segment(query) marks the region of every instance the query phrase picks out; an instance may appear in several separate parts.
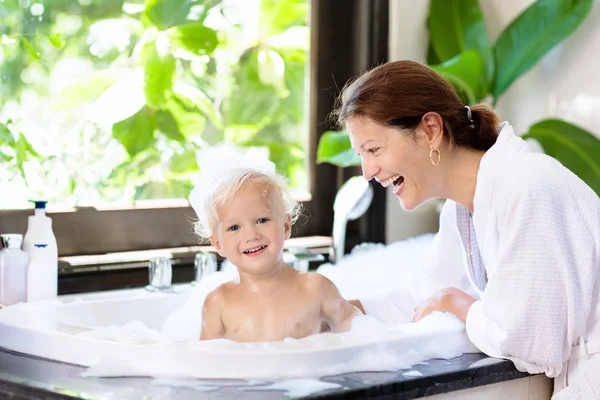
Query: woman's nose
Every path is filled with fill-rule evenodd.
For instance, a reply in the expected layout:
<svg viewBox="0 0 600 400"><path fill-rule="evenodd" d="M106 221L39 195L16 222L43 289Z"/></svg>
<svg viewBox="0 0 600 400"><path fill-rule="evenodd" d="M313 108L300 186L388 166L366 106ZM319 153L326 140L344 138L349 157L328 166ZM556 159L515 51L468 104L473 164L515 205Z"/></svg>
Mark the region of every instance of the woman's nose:
<svg viewBox="0 0 600 400"><path fill-rule="evenodd" d="M379 172L380 168L368 162L363 161L362 166L363 177L368 180L370 180L374 178Z"/></svg>

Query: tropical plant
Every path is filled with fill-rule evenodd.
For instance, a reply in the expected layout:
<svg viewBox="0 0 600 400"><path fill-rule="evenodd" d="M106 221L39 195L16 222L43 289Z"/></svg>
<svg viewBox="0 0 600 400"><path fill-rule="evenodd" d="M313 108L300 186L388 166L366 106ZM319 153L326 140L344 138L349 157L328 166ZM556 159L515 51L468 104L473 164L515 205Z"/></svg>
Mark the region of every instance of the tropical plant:
<svg viewBox="0 0 600 400"><path fill-rule="evenodd" d="M223 141L268 149L269 158L289 177L292 186L301 188L307 185L305 163L305 74L309 39L308 0L124 0L55 0L32 4L28 1L7 0L0 3L0 130L0 166L10 172L9 182L27 195L39 194L56 203L81 205L160 198L185 198L189 194L193 175L197 172L196 151L201 147ZM24 201L20 198L8 204L8 209Z"/></svg>
<svg viewBox="0 0 600 400"><path fill-rule="evenodd" d="M528 71L546 54L575 30L589 13L594 0L538 0L513 20L500 35L494 44L490 44L482 12L477 0L431 0L428 24L430 37L427 61L430 66L446 78L455 88L465 104L474 104L483 101L495 104L516 79ZM600 195L600 140L590 133L579 127L561 120L549 119L534 124L522 137L538 140L545 153L557 159L581 178ZM344 132L325 132L320 141L317 155L318 162L326 162L343 167L360 164L358 157L351 151L349 139Z"/></svg>

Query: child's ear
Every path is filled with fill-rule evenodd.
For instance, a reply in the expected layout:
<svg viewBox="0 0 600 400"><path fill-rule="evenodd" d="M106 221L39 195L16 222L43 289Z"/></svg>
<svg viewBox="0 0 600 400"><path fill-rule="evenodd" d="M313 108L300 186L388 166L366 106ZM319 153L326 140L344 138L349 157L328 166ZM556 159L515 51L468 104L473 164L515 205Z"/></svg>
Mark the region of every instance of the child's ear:
<svg viewBox="0 0 600 400"><path fill-rule="evenodd" d="M284 223L285 240L289 239L291 236L291 227L292 223L291 222L291 218L288 214Z"/></svg>
<svg viewBox="0 0 600 400"><path fill-rule="evenodd" d="M211 236L210 239L210 241L212 245L222 257L226 257L222 254L222 249L220 243L216 237L215 236Z"/></svg>

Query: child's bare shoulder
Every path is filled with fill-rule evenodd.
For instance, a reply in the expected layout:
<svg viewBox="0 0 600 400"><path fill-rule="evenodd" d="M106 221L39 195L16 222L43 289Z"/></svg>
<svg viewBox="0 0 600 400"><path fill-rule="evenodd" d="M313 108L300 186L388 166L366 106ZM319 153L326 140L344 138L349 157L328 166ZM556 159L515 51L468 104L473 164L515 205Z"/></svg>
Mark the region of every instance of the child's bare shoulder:
<svg viewBox="0 0 600 400"><path fill-rule="evenodd" d="M312 272L306 272L299 275L304 281L307 286L311 289L318 290L319 292L332 290L336 290L335 285L329 279L322 275L318 273Z"/></svg>
<svg viewBox="0 0 600 400"><path fill-rule="evenodd" d="M219 286L207 295L205 302L205 307L219 307L223 305L226 300L231 294L232 291L236 289L237 284L229 282L230 283L225 283Z"/></svg>

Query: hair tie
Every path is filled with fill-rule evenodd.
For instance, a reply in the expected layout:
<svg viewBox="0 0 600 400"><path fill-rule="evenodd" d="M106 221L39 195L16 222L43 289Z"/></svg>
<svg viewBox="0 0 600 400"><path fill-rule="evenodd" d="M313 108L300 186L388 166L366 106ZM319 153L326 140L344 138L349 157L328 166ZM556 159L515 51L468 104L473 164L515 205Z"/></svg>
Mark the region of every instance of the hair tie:
<svg viewBox="0 0 600 400"><path fill-rule="evenodd" d="M473 122L472 117L472 112L470 106L467 105L463 107L466 108L467 112L467 117L470 122Z"/></svg>
<svg viewBox="0 0 600 400"><path fill-rule="evenodd" d="M467 112L467 118L470 123L469 128L474 129L475 127L474 122L472 118L472 112L470 106L467 105L463 107L466 108Z"/></svg>

